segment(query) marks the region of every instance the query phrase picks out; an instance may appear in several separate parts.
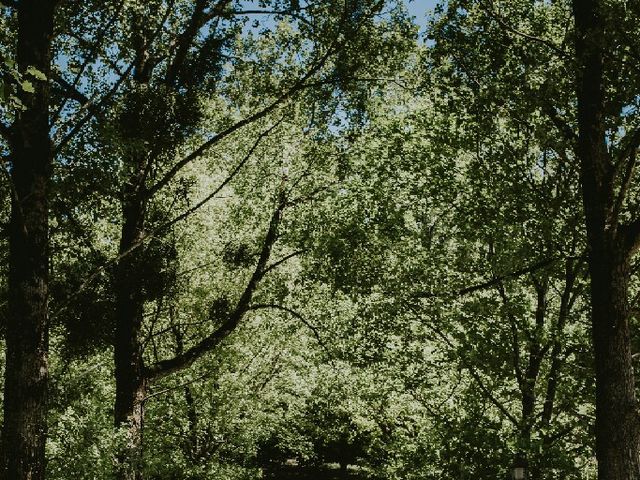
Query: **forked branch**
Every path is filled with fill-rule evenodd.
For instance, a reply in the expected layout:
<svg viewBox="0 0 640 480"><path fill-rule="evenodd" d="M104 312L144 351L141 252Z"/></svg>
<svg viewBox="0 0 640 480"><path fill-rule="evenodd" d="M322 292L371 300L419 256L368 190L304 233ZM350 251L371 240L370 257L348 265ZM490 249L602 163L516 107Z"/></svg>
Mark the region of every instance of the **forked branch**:
<svg viewBox="0 0 640 480"><path fill-rule="evenodd" d="M218 328L198 343L175 357L157 362L146 369L145 376L151 381L159 379L189 366L204 355L212 350L234 331L246 313L250 308L251 300L263 277L274 245L278 236L278 231L286 201L283 188L279 195L278 202L271 218L268 230L263 243L259 259L254 271L236 305L233 310Z"/></svg>

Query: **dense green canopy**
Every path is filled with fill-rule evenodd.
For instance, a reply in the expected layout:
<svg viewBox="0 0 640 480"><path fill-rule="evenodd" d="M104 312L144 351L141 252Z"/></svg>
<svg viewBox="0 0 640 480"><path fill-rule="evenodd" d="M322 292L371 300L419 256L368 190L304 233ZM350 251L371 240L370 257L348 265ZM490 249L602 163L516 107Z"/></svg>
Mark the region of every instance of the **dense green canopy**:
<svg viewBox="0 0 640 480"><path fill-rule="evenodd" d="M507 479L522 465L531 480L571 479L640 480L640 432L634 370L639 359L637 249L640 245L640 184L634 167L640 142L640 6L628 0L449 0L428 9L420 0L106 0L1 0L0 5L0 147L2 151L0 266L0 366L4 372L1 479L171 479L346 478L392 480Z"/></svg>

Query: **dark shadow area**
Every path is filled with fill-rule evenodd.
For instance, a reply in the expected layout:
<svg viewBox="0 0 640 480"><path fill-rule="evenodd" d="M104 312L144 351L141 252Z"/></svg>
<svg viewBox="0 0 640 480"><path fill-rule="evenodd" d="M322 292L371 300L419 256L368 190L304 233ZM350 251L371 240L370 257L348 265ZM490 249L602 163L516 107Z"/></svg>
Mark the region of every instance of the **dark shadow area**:
<svg viewBox="0 0 640 480"><path fill-rule="evenodd" d="M364 474L355 470L350 469L345 471L337 468L333 468L326 466L304 466L282 465L280 466L275 466L265 470L265 478L271 480L363 480L366 478Z"/></svg>

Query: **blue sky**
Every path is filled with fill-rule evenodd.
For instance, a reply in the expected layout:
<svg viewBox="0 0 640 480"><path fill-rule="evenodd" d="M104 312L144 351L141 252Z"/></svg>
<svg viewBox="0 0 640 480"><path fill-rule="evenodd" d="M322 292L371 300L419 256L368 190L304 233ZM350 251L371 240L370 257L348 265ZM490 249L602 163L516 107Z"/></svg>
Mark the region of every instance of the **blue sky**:
<svg viewBox="0 0 640 480"><path fill-rule="evenodd" d="M405 0L408 10L411 15L416 17L416 23L423 27L426 23L426 17L427 13L433 9L438 2L435 0Z"/></svg>
<svg viewBox="0 0 640 480"><path fill-rule="evenodd" d="M427 15L435 6L440 0L402 0L406 5L410 15L414 16L416 23L422 27L421 30L423 31L426 24ZM242 0L241 4L249 9L255 8L256 4L255 0ZM253 29L249 23L246 27L247 31Z"/></svg>

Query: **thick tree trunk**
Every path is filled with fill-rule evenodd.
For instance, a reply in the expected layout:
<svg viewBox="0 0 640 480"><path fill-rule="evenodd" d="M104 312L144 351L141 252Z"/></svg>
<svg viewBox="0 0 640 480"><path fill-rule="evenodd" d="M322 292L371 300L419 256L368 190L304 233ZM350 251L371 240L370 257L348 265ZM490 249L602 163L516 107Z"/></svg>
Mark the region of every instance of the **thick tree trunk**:
<svg viewBox="0 0 640 480"><path fill-rule="evenodd" d="M615 198L614 189L615 167L606 146L604 71L605 33L600 1L596 0L574 0L573 7L576 25L576 52L578 63L577 89L579 134L577 152L581 165L581 178L587 230L591 284L592 330L595 361L596 387L596 455L598 462L598 479L603 480L640 480L640 435L629 332L628 278L632 243L628 237L628 232L615 216Z"/></svg>
<svg viewBox="0 0 640 480"><path fill-rule="evenodd" d="M120 248L121 257L116 274L116 326L114 348L116 395L114 418L116 428L125 428L126 434L125 445L120 449L117 460L116 476L120 480L136 480L142 478L140 471L142 432L144 417L144 401L147 386L144 376L144 368L140 336L143 311L143 292L140 268L142 252L141 248L135 248L143 234L144 202L134 196L125 195L126 199L123 205L123 224Z"/></svg>
<svg viewBox="0 0 640 480"><path fill-rule="evenodd" d="M631 350L628 317L629 311L627 293L629 266L624 248L611 247L609 251L591 250L591 279L592 330L595 358L596 382L596 453L600 480L632 480L640 479L640 437Z"/></svg>
<svg viewBox="0 0 640 480"><path fill-rule="evenodd" d="M24 479L36 480L45 478L45 455L48 367L48 326L47 307L48 285L48 184L50 176L52 155L49 134L49 90L47 82L32 80L35 92L20 95L25 109L18 113L12 129L11 176L13 187L10 227L9 288L9 309L6 338L6 361L2 442L3 478L15 480ZM31 66L48 75L49 71L54 8L53 1L23 0L19 3L17 61L19 70L23 73Z"/></svg>

